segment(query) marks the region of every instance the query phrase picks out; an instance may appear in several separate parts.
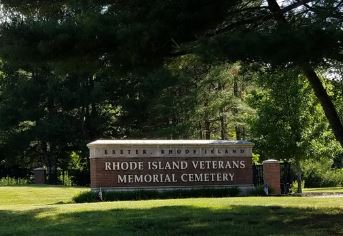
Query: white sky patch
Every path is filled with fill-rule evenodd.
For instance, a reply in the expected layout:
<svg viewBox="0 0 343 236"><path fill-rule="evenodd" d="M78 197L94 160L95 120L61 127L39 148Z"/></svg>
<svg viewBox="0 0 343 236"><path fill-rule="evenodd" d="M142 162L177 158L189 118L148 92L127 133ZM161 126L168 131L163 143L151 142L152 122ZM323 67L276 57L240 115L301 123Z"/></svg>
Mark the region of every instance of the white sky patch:
<svg viewBox="0 0 343 236"><path fill-rule="evenodd" d="M325 78L330 79L328 80L342 81L343 79L342 71L339 70L334 68L330 68L327 72L324 73Z"/></svg>
<svg viewBox="0 0 343 236"><path fill-rule="evenodd" d="M102 7L101 14L103 14L107 13L111 5L106 5Z"/></svg>
<svg viewBox="0 0 343 236"><path fill-rule="evenodd" d="M277 4L278 3L280 7L284 7L291 4L295 2L296 1L284 0L277 0ZM262 6L268 6L267 0L265 0L262 2Z"/></svg>

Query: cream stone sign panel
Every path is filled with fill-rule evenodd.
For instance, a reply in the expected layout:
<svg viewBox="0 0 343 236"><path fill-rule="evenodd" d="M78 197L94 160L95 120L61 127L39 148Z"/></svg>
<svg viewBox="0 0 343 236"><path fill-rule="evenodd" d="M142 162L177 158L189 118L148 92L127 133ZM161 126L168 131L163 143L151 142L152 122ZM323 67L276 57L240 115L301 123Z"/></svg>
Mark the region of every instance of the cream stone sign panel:
<svg viewBox="0 0 343 236"><path fill-rule="evenodd" d="M86 145L90 148L91 182L91 189L98 190L101 188L105 190L150 189L192 188L213 187L228 187L232 186L251 187L253 182L251 161L253 144L245 141L198 140L99 140Z"/></svg>

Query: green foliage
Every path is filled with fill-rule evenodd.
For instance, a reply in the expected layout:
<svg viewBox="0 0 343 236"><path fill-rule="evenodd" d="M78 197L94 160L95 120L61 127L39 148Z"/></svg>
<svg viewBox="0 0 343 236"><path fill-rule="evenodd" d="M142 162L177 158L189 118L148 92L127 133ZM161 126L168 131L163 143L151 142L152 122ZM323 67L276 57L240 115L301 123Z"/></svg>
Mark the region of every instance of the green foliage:
<svg viewBox="0 0 343 236"><path fill-rule="evenodd" d="M315 161L313 160L309 160L304 162L303 166L303 170L305 183L305 187L336 187L343 186L343 169L335 169L331 168L332 166L333 161L327 158L322 158L320 159Z"/></svg>
<svg viewBox="0 0 343 236"><path fill-rule="evenodd" d="M257 164L261 164L261 161L260 156L261 155L254 153L252 155L252 163L256 165Z"/></svg>
<svg viewBox="0 0 343 236"><path fill-rule="evenodd" d="M191 54L176 58L167 64L166 69L170 74L166 82L165 87L160 87L160 93L153 99L149 121L149 126L157 126L156 136L170 138L229 139L244 139L247 135L245 131L247 117L252 116L253 110L246 104L245 99L246 95L251 89L250 79L244 65L240 63L229 64L225 63L209 64L197 56ZM161 81L161 77L155 79Z"/></svg>
<svg viewBox="0 0 343 236"><path fill-rule="evenodd" d="M90 181L90 176L87 164L88 164L81 155L83 153L73 151L70 155L70 160L67 173L68 180L72 187L73 186L88 186Z"/></svg>
<svg viewBox="0 0 343 236"><path fill-rule="evenodd" d="M105 201L134 200L155 199L166 199L181 198L204 197L232 197L240 195L240 189L236 187L220 189L203 189L181 190L155 191L144 190L134 191L102 191L102 200ZM76 203L92 202L101 201L99 197L99 193L92 191L87 192L83 192L75 196L73 199Z"/></svg>
<svg viewBox="0 0 343 236"><path fill-rule="evenodd" d="M30 183L31 183L31 181L26 179L19 178L3 177L4 178L0 178L0 186L13 186L22 185L26 185Z"/></svg>
<svg viewBox="0 0 343 236"><path fill-rule="evenodd" d="M65 186L73 186L73 184L72 177L67 173L69 172L64 171L66 172L62 172L58 177L58 179L59 183L60 183Z"/></svg>
<svg viewBox="0 0 343 236"><path fill-rule="evenodd" d="M255 92L250 99L251 103L257 107L257 118L252 121L251 126L257 148L260 151L262 158L294 160L304 158L306 154L309 140L305 139L304 134L311 126L310 122L312 118L308 109L310 99L310 95L305 85L299 77L297 72L289 71L277 71L269 75L264 74L260 77L259 82L264 90Z"/></svg>
<svg viewBox="0 0 343 236"><path fill-rule="evenodd" d="M256 108L257 117L251 120L251 128L253 139L256 144L255 152L259 153L262 160L271 158L272 159L287 160L292 162L298 181L301 181L301 176L302 172L306 175L304 168L302 165L303 161L307 159L311 162L322 157L332 159L342 150L338 142L336 142L326 120L323 112L314 95L309 89L308 83L304 82L303 78L297 71L275 70L266 74L263 71L257 82L261 86L249 96L249 101L252 107ZM305 177L307 183L307 177Z"/></svg>
<svg viewBox="0 0 343 236"><path fill-rule="evenodd" d="M268 158L290 160L296 163L307 158L319 158L325 156L333 159L335 155L340 152L341 148L338 142L335 142L333 134L330 130L322 109L319 105L316 98L309 88L308 83L304 82L303 78L297 71L283 71L271 71L267 74L263 72L257 81L260 86L249 96L249 102L256 110L257 115L255 119L251 119L251 128L254 141L256 144L256 152L260 153L262 159Z"/></svg>

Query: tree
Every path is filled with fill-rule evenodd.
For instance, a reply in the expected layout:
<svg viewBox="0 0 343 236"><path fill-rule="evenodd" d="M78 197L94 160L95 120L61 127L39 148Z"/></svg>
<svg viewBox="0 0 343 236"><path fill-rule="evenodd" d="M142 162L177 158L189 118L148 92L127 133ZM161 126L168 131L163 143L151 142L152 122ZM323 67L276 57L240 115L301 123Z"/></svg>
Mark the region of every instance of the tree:
<svg viewBox="0 0 343 236"><path fill-rule="evenodd" d="M326 65L329 59L341 61L342 34L341 23L343 7L340 0L322 0L284 1L284 6L280 7L276 0L268 0L265 5L258 1L211 1L207 0L169 1L110 1L90 2L72 1L67 3L63 1L54 1L53 5L46 1L16 1L2 0L6 20L2 23L1 36L1 55L8 59L15 52L16 60L50 61L69 65L68 67L82 68L82 65L91 64L96 67L103 65L113 67L117 71L134 73L141 77L162 65L166 58L184 54L197 52L211 60L251 61L287 67L300 68L310 83L323 108L338 141L343 145L343 125L331 99L328 95L314 69Z"/></svg>
<svg viewBox="0 0 343 236"><path fill-rule="evenodd" d="M48 67L37 67L33 68L27 67L26 70L14 68L6 64L2 67L3 77L0 81L0 134L0 139L2 152L1 160L20 162L22 166L33 168L42 165L47 166L50 183L57 183L57 168L63 168L74 150L80 151L86 164L88 157L85 145L89 141L106 134L113 121L115 114L108 112L107 96L104 92L103 85L99 78L90 78L86 80L82 77L70 75L63 77L54 75Z"/></svg>
<svg viewBox="0 0 343 236"><path fill-rule="evenodd" d="M245 134L245 121L247 116L251 114L251 110L244 101L246 93L250 88L249 84L250 80L244 70L242 65L238 63L232 64L208 64L196 55L185 55L169 62L165 67L169 75L162 78L160 74L155 78L154 88L159 91L158 95L152 100L149 107L150 111L149 125L150 129L155 126L155 137L177 138L220 139L242 139ZM164 82L165 86L161 86Z"/></svg>
<svg viewBox="0 0 343 236"><path fill-rule="evenodd" d="M336 145L335 147L332 133L328 131L327 123L325 122L323 112L313 94L309 89L309 85L299 76L297 72L291 71L277 70L272 73L267 74L263 73L259 79L259 83L263 90L257 90L249 100L257 110L257 118L252 120L251 127L256 144L256 150L264 157L291 161L295 163L298 186L298 192L302 193L302 162L307 159L319 159L324 156L328 156L338 150ZM315 111L316 116L312 115Z"/></svg>
<svg viewBox="0 0 343 236"><path fill-rule="evenodd" d="M289 5L281 8L276 0L268 0L267 5L263 6L257 1L253 1L246 5L244 4L231 12L242 15L235 17L230 17L223 26L214 32L210 40L207 40L204 49L205 53L213 55L213 48L217 47L219 51L217 54L232 60L240 59L243 60L251 60L280 66L298 68L302 71L311 85L315 94L320 102L337 140L343 145L343 126L340 118L331 99L314 69L315 67L328 65L324 62L329 59L342 60L340 48L342 47L342 41L340 40L342 36L341 23L343 7L340 1L307 1L289 2ZM209 52L205 52L208 48L212 48Z"/></svg>

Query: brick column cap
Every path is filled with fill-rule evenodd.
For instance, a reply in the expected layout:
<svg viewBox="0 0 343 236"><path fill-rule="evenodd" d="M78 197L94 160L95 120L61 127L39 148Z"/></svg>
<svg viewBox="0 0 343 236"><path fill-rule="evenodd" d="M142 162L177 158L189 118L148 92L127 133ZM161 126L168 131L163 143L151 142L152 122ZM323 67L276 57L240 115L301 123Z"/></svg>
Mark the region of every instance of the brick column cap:
<svg viewBox="0 0 343 236"><path fill-rule="evenodd" d="M268 164L281 163L277 160L273 159L269 159L264 161L263 160L262 164Z"/></svg>

